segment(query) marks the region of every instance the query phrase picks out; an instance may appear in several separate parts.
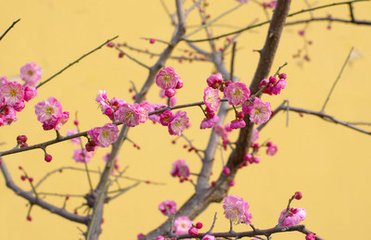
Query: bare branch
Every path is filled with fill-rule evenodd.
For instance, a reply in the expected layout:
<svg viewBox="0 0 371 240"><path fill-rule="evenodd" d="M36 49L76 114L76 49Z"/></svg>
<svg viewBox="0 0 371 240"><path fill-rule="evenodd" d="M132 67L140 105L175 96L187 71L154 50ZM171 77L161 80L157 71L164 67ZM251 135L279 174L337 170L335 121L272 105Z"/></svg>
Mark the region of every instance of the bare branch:
<svg viewBox="0 0 371 240"><path fill-rule="evenodd" d="M14 183L10 174L8 171L6 166L3 160L2 161L0 165L0 168L4 177L7 187L9 188L15 193L28 201L31 205L35 205L39 206L44 209L45 209L54 214L58 215L74 222L85 224L88 222L89 218L85 216L79 216L69 212L62 208L59 208L41 199L34 196L30 193L23 190Z"/></svg>
<svg viewBox="0 0 371 240"><path fill-rule="evenodd" d="M342 75L344 70L348 63L351 57L352 51L353 53L354 48L352 47L349 52L339 72L337 77L332 86L329 92L323 105L321 109L321 112L325 112L324 111L336 86Z"/></svg>
<svg viewBox="0 0 371 240"><path fill-rule="evenodd" d="M107 44L107 43L112 41L119 37L117 36L116 36L112 38L99 45L99 46L86 53L74 61L70 63L66 66L56 73L52 75L52 76L40 83L39 84L36 88L39 88L47 83L62 73L69 68L76 64L80 61L93 53L97 51Z"/></svg>
<svg viewBox="0 0 371 240"><path fill-rule="evenodd" d="M285 227L276 227L262 230L258 229L252 230L254 231L240 232L229 232L231 231L225 232L215 232L211 234L217 238L227 238L225 239L232 238L239 239L245 237L266 236L270 236L277 233L290 232L300 232L304 234L308 234L312 232L303 225L295 225L297 226ZM188 238L203 239L201 238L207 234L205 233L201 234L193 235L180 235L172 236L170 237L174 237L177 239L184 239ZM317 235L315 235L315 239L318 240L322 240L322 238Z"/></svg>
<svg viewBox="0 0 371 240"><path fill-rule="evenodd" d="M0 41L4 38L11 29L22 19L18 19L12 23L0 37Z"/></svg>
<svg viewBox="0 0 371 240"><path fill-rule="evenodd" d="M269 20L262 22L242 28L238 30L227 33L212 37L212 38L199 39L191 40L187 39L183 39L184 41L191 42L202 42L206 41L215 40L232 35L241 33L251 29L257 28L270 23L273 20ZM346 5L350 3L354 3L370 1L371 0L353 0L351 1L346 1L323 5L317 7L306 9L301 10L290 14L286 17L291 17L308 12L315 11L321 9L337 6L342 5ZM366 22L358 21L360 22L355 22L355 24L360 24ZM305 23L303 22L305 21L300 22L300 20L295 23L295 24L300 23ZM310 19L306 21L305 22L309 22L313 20ZM330 18L326 18L327 22ZM347 22L345 21L338 21L341 22ZM287 24L290 25L290 23Z"/></svg>

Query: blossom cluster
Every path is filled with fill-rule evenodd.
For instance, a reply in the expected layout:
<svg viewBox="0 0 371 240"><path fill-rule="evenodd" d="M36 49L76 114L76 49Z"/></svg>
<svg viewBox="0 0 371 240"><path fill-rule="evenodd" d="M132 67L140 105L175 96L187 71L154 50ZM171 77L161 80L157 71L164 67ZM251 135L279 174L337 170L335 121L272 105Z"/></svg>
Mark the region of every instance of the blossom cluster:
<svg viewBox="0 0 371 240"><path fill-rule="evenodd" d="M17 81L12 81L8 80L6 76L0 77L0 126L9 125L16 120L16 113L22 111L25 106L25 102L29 101L37 95L37 91L36 86L37 82L41 79L41 68L37 64L33 63L28 63L20 68L20 78L23 82L23 84Z"/></svg>
<svg viewBox="0 0 371 240"><path fill-rule="evenodd" d="M249 115L249 120L257 125L262 124L269 120L271 113L271 108L269 102L264 102L259 98L251 95L249 88L244 83L240 82L225 81L220 73L210 75L206 81L208 85L204 90L204 103L206 107L205 112L205 116L200 125L201 129L216 127L219 122L219 118L216 113L220 105L221 100L219 95L219 91L223 93L225 98L231 106L232 105L235 111L235 118L227 127L232 130L245 127L246 123L244 119L245 115ZM237 111L236 107L242 107L242 111Z"/></svg>

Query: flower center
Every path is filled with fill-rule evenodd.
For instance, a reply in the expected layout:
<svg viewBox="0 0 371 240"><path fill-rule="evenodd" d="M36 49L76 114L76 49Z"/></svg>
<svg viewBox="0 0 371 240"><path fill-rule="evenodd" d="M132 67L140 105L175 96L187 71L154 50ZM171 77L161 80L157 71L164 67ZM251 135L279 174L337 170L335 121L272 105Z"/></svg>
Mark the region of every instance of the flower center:
<svg viewBox="0 0 371 240"><path fill-rule="evenodd" d="M170 82L172 78L171 77L171 76L167 74L163 76L163 80L168 83L169 82Z"/></svg>
<svg viewBox="0 0 371 240"><path fill-rule="evenodd" d="M109 131L105 130L101 132L103 133L102 134L103 138L109 138L110 134Z"/></svg>
<svg viewBox="0 0 371 240"><path fill-rule="evenodd" d="M29 76L33 76L34 74L35 73L31 70L28 70L27 73Z"/></svg>
<svg viewBox="0 0 371 240"><path fill-rule="evenodd" d="M50 106L47 106L45 109L45 113L48 115L52 115L54 112L54 108Z"/></svg>
<svg viewBox="0 0 371 240"><path fill-rule="evenodd" d="M11 89L9 93L10 96L12 97L16 97L18 92L17 91L16 89Z"/></svg>

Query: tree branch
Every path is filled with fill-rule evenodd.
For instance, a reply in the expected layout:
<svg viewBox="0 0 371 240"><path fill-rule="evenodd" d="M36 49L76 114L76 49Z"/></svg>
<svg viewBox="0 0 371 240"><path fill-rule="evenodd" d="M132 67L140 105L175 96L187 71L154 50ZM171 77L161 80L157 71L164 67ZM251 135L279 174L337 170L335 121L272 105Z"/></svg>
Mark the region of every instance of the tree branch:
<svg viewBox="0 0 371 240"><path fill-rule="evenodd" d="M18 19L12 23L0 37L0 41L4 38L11 29L22 19Z"/></svg>
<svg viewBox="0 0 371 240"><path fill-rule="evenodd" d="M99 45L99 46L86 53L74 61L70 63L66 66L56 73L54 74L50 77L42 82L40 82L36 88L39 88L47 83L62 73L69 68L76 64L83 59L100 49L107 44L107 43L112 41L119 37L117 36L116 36L112 38Z"/></svg>
<svg viewBox="0 0 371 240"><path fill-rule="evenodd" d="M89 217L85 216L79 216L69 212L62 208L59 208L41 199L34 196L29 192L27 192L23 190L14 183L10 174L8 171L6 166L3 160L2 161L0 165L0 168L4 177L7 187L9 188L15 193L19 196L25 199L32 205L36 205L44 209L45 209L54 214L56 214L71 221L84 224L87 224L89 220Z"/></svg>
<svg viewBox="0 0 371 240"><path fill-rule="evenodd" d="M268 21L261 22L253 25L249 25L244 28L234 31L209 38L191 40L187 39L183 39L184 41L191 42L201 42L219 39L225 37L232 35L241 33L246 31L252 29L271 23L272 20L266 20ZM286 17L291 17L308 12L331 7L342 5L347 5L350 3L354 3L370 1L371 0L353 0L351 1L346 1L323 5L317 7L306 9L301 10L290 14ZM310 22L311 20L309 19L304 21L300 22L300 20L294 23L288 23L286 24L291 25L301 23ZM356 24L360 24L363 22L361 21L354 23ZM327 22L330 18L326 18ZM341 22L345 22L343 21L338 21Z"/></svg>

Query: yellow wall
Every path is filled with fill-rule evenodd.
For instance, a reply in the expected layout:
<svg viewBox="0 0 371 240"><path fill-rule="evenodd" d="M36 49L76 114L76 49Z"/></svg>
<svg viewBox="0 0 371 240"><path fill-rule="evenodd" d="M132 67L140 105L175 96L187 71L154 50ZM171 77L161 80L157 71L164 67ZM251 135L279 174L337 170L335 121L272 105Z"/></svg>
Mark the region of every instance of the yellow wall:
<svg viewBox="0 0 371 240"><path fill-rule="evenodd" d="M293 192L300 190L304 196L303 201L295 202L295 206L307 208L306 225L327 239L352 239L367 238L371 224L371 192L369 187L371 160L370 137L308 116L301 118L291 113L289 127L285 128L285 116L281 113L261 135L261 140L271 139L279 145L278 156L271 158L263 155L261 164L243 169L236 179L237 185L230 192L242 196L250 203L254 224L260 228L270 227L275 225L280 212ZM155 37L168 40L172 31L167 17L158 1L151 0L139 1L87 1L16 0L0 2L0 29L5 29L15 18L23 19L0 44L0 75L17 76L20 66L29 61L35 61L43 67L44 79L74 59L112 36L120 35L120 42L126 41L136 46L159 52L161 44L150 45L140 37ZM291 57L303 43L297 32L301 26L286 28L273 69L287 61L288 87L279 97L268 97L274 106L287 98L292 105L319 110L349 50L353 45L360 53L360 57L347 69L328 106L327 112L349 121L371 121L370 67L371 63L371 28L334 24L331 31L326 30L326 22L309 25L307 35L314 43L309 50L312 61L301 66ZM179 184L169 174L171 162L178 158L188 159L196 173L200 164L197 158L182 149L183 141L173 146L165 128L148 123L130 131L130 138L139 143L142 150L134 150L130 143L123 146L120 157L120 166L130 166L127 175L164 182L166 186L140 186L106 207L102 239L134 239L137 233L150 230L166 219L157 210L158 203L166 199L174 199L180 206L193 190L190 184ZM19 120L10 127L2 127L0 131L1 149L8 149L14 146L17 134L27 134L30 144L53 138L53 132L43 132L33 113L33 105L50 96L55 96L71 114L78 110L82 129L87 129L106 123L107 119L100 114L94 99L99 89L106 89L109 95L129 99L128 88L132 79L138 86L145 81L146 71L126 58L118 60L115 50L104 48L40 89L39 95L27 105L26 109L18 115ZM0 240L39 239L79 239L78 225L62 219L36 207L32 212L33 222L29 223L25 219L27 212L26 201L18 197L5 187L2 176L0 182ZM21 165L37 180L50 170L64 165L79 166L71 159L73 147L69 142L48 149L55 158L51 164L44 163L42 151L23 153L4 158L18 184L27 189L28 185L20 181L17 166ZM261 28L242 35L237 46L241 49L237 54L236 74L245 82L251 81L258 55L251 50L261 49L267 28ZM185 85L184 90L179 91L179 104L200 100L205 79L214 68L204 63L182 64L171 62L184 79ZM55 177L42 188L49 192L76 193L82 192L88 188L85 174L66 173ZM242 26L258 18L264 21L264 15L252 2L225 19L225 23ZM205 146L207 133L196 129L202 116L198 109L190 109L191 121L194 128L185 132L201 148ZM222 206L214 204L200 218L208 227L214 212L218 212L217 230L227 230L227 222L222 218ZM233 0L211 0L213 16L235 5ZM371 3L363 3L355 8L361 18L371 18ZM106 151L100 148L90 167L96 169L104 167L101 157ZM292 233L275 237L275 239L304 239L301 235ZM336 16L347 16L346 8L331 9ZM158 89L152 89L148 98L158 102ZM154 60L134 52L135 56L150 64ZM295 1L292 10L298 10L305 6ZM48 198L56 204L62 205L62 198ZM63 128L62 133L73 126L71 122ZM216 172L220 171L220 163L218 159ZM173 1L166 1L172 9ZM75 206L77 202L71 201L69 206ZM227 30L223 28L214 30L219 32ZM324 15L331 10L322 10ZM323 0L321 4L332 2Z"/></svg>

